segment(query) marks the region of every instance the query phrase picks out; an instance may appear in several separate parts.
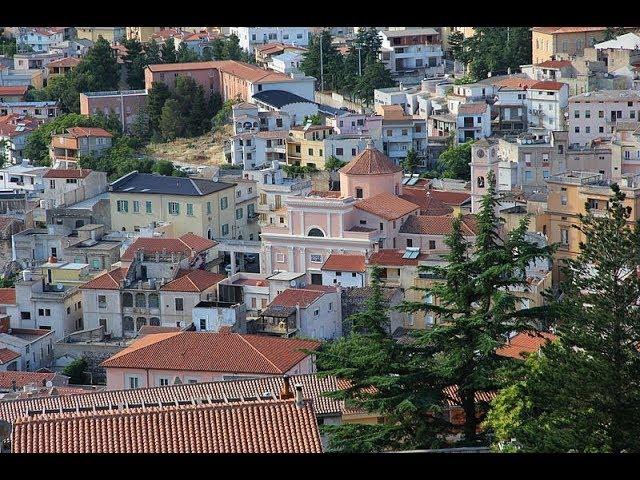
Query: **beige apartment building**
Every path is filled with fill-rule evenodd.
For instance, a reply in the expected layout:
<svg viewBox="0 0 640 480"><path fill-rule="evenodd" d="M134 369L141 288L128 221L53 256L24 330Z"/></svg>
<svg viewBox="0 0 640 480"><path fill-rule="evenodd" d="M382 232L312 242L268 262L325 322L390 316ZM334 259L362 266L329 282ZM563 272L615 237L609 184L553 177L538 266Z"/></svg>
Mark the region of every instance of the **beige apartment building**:
<svg viewBox="0 0 640 480"><path fill-rule="evenodd" d="M134 171L111 183L109 189L112 229L118 231L136 232L154 222L164 222L172 225L167 229L175 236L180 236L190 232L208 238L236 238L238 234L236 225L235 190L236 184L200 179L165 176L141 173Z"/></svg>
<svg viewBox="0 0 640 480"><path fill-rule="evenodd" d="M560 278L559 267L564 259L577 257L580 251L579 244L586 240L583 234L574 227L580 224L579 215L587 213L585 204L589 204L594 215L605 215L607 203L612 194L611 186L612 182L603 175L598 173L579 171L568 171L550 177L547 182L548 186L548 194L547 211L549 224L548 235L549 244L559 243L553 267L553 279L555 284ZM635 222L638 217L638 209L640 205L640 175L623 175L617 182L621 189L626 195L624 204L631 208L630 223Z"/></svg>
<svg viewBox="0 0 640 480"><path fill-rule="evenodd" d="M119 42L125 38L126 31L126 27L76 27L76 34L78 39L86 39L95 43L99 37L101 37L108 41L111 45Z"/></svg>
<svg viewBox="0 0 640 480"><path fill-rule="evenodd" d="M532 55L534 65L549 60L564 59L568 59L573 56L583 54L585 47L592 47L597 43L604 39L606 27L533 27L532 32Z"/></svg>

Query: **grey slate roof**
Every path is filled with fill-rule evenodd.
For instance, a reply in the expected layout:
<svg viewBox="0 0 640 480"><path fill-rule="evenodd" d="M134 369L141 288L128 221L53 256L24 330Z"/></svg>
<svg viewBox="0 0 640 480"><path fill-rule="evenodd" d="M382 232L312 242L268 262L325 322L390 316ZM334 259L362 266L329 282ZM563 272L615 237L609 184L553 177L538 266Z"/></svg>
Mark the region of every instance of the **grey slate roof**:
<svg viewBox="0 0 640 480"><path fill-rule="evenodd" d="M110 184L109 191L124 193L135 193L158 194L177 195L202 196L236 186L232 183L220 182L215 182L210 180L181 177L165 176L145 173L141 173L134 171L124 176Z"/></svg>
<svg viewBox="0 0 640 480"><path fill-rule="evenodd" d="M280 90L264 90L264 91L253 94L252 98L275 108L281 108L286 105L296 103L315 103L291 92Z"/></svg>

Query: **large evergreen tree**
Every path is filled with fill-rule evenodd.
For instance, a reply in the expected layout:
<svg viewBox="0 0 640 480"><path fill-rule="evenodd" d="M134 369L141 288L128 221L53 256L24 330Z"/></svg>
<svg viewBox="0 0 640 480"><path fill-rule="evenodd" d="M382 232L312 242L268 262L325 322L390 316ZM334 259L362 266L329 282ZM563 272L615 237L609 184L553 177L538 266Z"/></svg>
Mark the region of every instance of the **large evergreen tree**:
<svg viewBox="0 0 640 480"><path fill-rule="evenodd" d="M95 43L88 51L76 68L74 72L78 79L78 86L82 89L78 91L105 91L117 89L120 78L120 68L117 62L116 55L108 41L100 36Z"/></svg>
<svg viewBox="0 0 640 480"><path fill-rule="evenodd" d="M348 319L353 325L349 334L318 353L318 365L322 375L333 375L348 382L348 387L330 394L334 398L345 400L348 406L384 417L383 422L375 425L347 424L325 427L330 439L329 449L350 452L375 452L393 450L436 447L444 443L441 435L447 424L441 417L442 388L433 372L429 369L430 348L399 343L391 336L388 306L384 299L380 282L380 270L375 266L371 273L371 295L365 302L363 310Z"/></svg>
<svg viewBox="0 0 640 480"><path fill-rule="evenodd" d="M318 89L323 89L328 90L337 88L342 77L343 60L341 55L332 43L332 36L328 30L324 30L320 33L312 36L309 43L307 52L303 56L300 68L306 75L315 77L317 80L316 85ZM321 75L321 45L322 47L322 71L323 75ZM324 85L322 85L322 78L324 78Z"/></svg>
<svg viewBox="0 0 640 480"><path fill-rule="evenodd" d="M144 88L144 69L147 64L146 57L142 50L142 45L137 39L124 39L122 45L126 48L127 52L123 59L127 70L127 81L131 89L140 89Z"/></svg>
<svg viewBox="0 0 640 480"><path fill-rule="evenodd" d="M505 235L502 228L504 221L496 215L497 202L494 175L490 172L487 190L476 218L476 241L471 245L462 234L460 217L454 220L451 234L444 240L449 249L445 266L423 266L421 270L443 280L424 290L435 302L405 302L402 309L409 312L422 311L437 315L437 323L417 336L416 343L430 346L434 352L434 367L446 385L457 385L458 397L449 399L464 410L464 442L476 443L478 426L477 413L480 406L476 400L479 392L493 390L502 386L500 372L506 358L496 355L496 349L504 344L510 332L525 328L527 324L519 318L523 313L521 303L510 289L514 287L527 287L525 268L536 259L548 257L552 250L526 241L528 218L523 219L518 227Z"/></svg>
<svg viewBox="0 0 640 480"><path fill-rule="evenodd" d="M614 184L612 197L604 212L594 212L586 205L587 215L580 215L580 229L586 241L580 244L580 253L576 259L567 260L564 269L564 279L561 283L562 296L549 306L557 321L558 341L542 349L543 357L530 360L524 378L499 395L487 423L495 432L497 442L507 444L510 450L529 452L640 452L640 420L637 415L640 404L640 311L638 307L640 280L638 269L640 262L640 227L638 222L630 223L631 209L619 187Z"/></svg>
<svg viewBox="0 0 640 480"><path fill-rule="evenodd" d="M174 39L171 37L166 39L162 45L161 50L161 54L163 62L161 63L176 63L176 50L175 43Z"/></svg>
<svg viewBox="0 0 640 480"><path fill-rule="evenodd" d="M159 64L163 63L161 53L161 46L157 43L155 39L151 39L151 40L146 46L145 50L146 64L148 65Z"/></svg>

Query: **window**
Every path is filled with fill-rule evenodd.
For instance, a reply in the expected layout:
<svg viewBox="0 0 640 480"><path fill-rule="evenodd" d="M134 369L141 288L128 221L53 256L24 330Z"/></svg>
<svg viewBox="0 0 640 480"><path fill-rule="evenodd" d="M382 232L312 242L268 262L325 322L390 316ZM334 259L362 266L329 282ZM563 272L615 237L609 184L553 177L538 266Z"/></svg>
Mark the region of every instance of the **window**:
<svg viewBox="0 0 640 480"><path fill-rule="evenodd" d="M169 214L174 215L179 215L179 203L175 202L168 202L168 210Z"/></svg>
<svg viewBox="0 0 640 480"><path fill-rule="evenodd" d="M310 257L310 261L313 263L322 263L322 255L316 254L311 254Z"/></svg>
<svg viewBox="0 0 640 480"><path fill-rule="evenodd" d="M580 114L579 110L574 110L574 118L578 119L580 118Z"/></svg>
<svg viewBox="0 0 640 480"><path fill-rule="evenodd" d="M533 178L532 171L528 170L526 170L525 173L525 182L529 182L528 183L532 182Z"/></svg>
<svg viewBox="0 0 640 480"><path fill-rule="evenodd" d="M387 135L388 137L393 136L393 132L392 129L387 129Z"/></svg>
<svg viewBox="0 0 640 480"><path fill-rule="evenodd" d="M127 213L128 211L128 201L124 200L118 200L117 203L117 211L123 213L121 212Z"/></svg>
<svg viewBox="0 0 640 480"><path fill-rule="evenodd" d="M133 213L139 213L140 211L140 202L135 200L133 202Z"/></svg>
<svg viewBox="0 0 640 480"><path fill-rule="evenodd" d="M98 295L97 302L98 300L98 307L101 308L105 308L107 307L107 303L106 296L104 295Z"/></svg>
<svg viewBox="0 0 640 480"><path fill-rule="evenodd" d="M324 237L324 233L320 229L316 228L311 228L313 229L310 229L307 235L307 236L314 237Z"/></svg>
<svg viewBox="0 0 640 480"><path fill-rule="evenodd" d="M431 250L436 248L436 242L433 240L429 240L429 249L431 249Z"/></svg>
<svg viewBox="0 0 640 480"><path fill-rule="evenodd" d="M222 235L224 236L229 234L229 225L227 224L223 224L222 227Z"/></svg>
<svg viewBox="0 0 640 480"><path fill-rule="evenodd" d="M178 311L183 311L184 309L184 305L183 298L175 298L175 310Z"/></svg>
<svg viewBox="0 0 640 480"><path fill-rule="evenodd" d="M243 209L241 208L237 209L236 210L236 219L242 219L243 217Z"/></svg>
<svg viewBox="0 0 640 480"><path fill-rule="evenodd" d="M478 177L477 180L477 184L478 188L484 188L485 182L484 177Z"/></svg>
<svg viewBox="0 0 640 480"><path fill-rule="evenodd" d="M567 206L567 199L566 188L562 188L561 191L561 205Z"/></svg>
<svg viewBox="0 0 640 480"><path fill-rule="evenodd" d="M151 214L152 212L152 202L150 201L146 201L146 212L147 214Z"/></svg>
<svg viewBox="0 0 640 480"><path fill-rule="evenodd" d="M408 134L408 130L406 129L402 129L402 136L407 136Z"/></svg>
<svg viewBox="0 0 640 480"><path fill-rule="evenodd" d="M604 111L600 110L598 113L599 118L604 118Z"/></svg>
<svg viewBox="0 0 640 480"><path fill-rule="evenodd" d="M409 247L413 247L413 244L412 239L408 238L407 240L406 238L406 246Z"/></svg>
<svg viewBox="0 0 640 480"><path fill-rule="evenodd" d="M363 189L359 187L357 188L356 189L356 198L363 198Z"/></svg>
<svg viewBox="0 0 640 480"><path fill-rule="evenodd" d="M632 110L631 112L630 110L630 117L631 119L635 119L636 117L636 112Z"/></svg>
<svg viewBox="0 0 640 480"><path fill-rule="evenodd" d="M314 316L318 316L319 314L319 309L315 309L313 313Z"/></svg>
<svg viewBox="0 0 640 480"><path fill-rule="evenodd" d="M71 308L69 307L67 307L67 315L70 315L71 311Z"/></svg>
<svg viewBox="0 0 640 480"><path fill-rule="evenodd" d="M309 156L313 156L313 149L311 148L308 149L308 154Z"/></svg>
<svg viewBox="0 0 640 480"><path fill-rule="evenodd" d="M599 128L599 133L604 133L604 128L605 127L601 126Z"/></svg>
<svg viewBox="0 0 640 480"><path fill-rule="evenodd" d="M543 172L543 177L545 180L549 178L549 171L545 170Z"/></svg>
<svg viewBox="0 0 640 480"><path fill-rule="evenodd" d="M55 189L55 180L51 179L49 182L49 185L50 189Z"/></svg>
<svg viewBox="0 0 640 480"><path fill-rule="evenodd" d="M224 210L228 208L228 199L225 195L225 197L222 197L220 201L220 206L221 210Z"/></svg>
<svg viewBox="0 0 640 480"><path fill-rule="evenodd" d="M130 389L135 389L139 388L139 377L135 376L129 375L128 380L126 384L129 390Z"/></svg>
<svg viewBox="0 0 640 480"><path fill-rule="evenodd" d="M158 381L158 386L168 386L169 384L169 379L165 377L163 378L159 378Z"/></svg>
<svg viewBox="0 0 640 480"><path fill-rule="evenodd" d="M577 126L574 128L574 132L576 133L580 133L580 128L581 127Z"/></svg>
<svg viewBox="0 0 640 480"><path fill-rule="evenodd" d="M590 110L585 110L585 118L590 118Z"/></svg>
<svg viewBox="0 0 640 480"><path fill-rule="evenodd" d="M428 305L432 305L433 303L433 294L429 293L426 293L424 297L424 303Z"/></svg>
<svg viewBox="0 0 640 480"><path fill-rule="evenodd" d="M284 263L285 261L285 254L281 253L277 253L276 256L276 262L279 263Z"/></svg>
<svg viewBox="0 0 640 480"><path fill-rule="evenodd" d="M382 222L381 223L380 221L379 226L380 231L383 231L384 230L384 226Z"/></svg>
<svg viewBox="0 0 640 480"><path fill-rule="evenodd" d="M569 245L568 229L560 229L561 238L560 243L563 245Z"/></svg>
<svg viewBox="0 0 640 480"><path fill-rule="evenodd" d="M187 210L187 214L188 216L192 216L194 215L193 210L193 204L189 203L188 202L186 206Z"/></svg>

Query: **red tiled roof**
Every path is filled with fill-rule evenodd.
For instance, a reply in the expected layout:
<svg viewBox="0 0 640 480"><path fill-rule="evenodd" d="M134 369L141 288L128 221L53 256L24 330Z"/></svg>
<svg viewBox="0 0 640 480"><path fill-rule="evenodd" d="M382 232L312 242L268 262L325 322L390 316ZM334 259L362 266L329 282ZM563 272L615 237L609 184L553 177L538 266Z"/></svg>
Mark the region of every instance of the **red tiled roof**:
<svg viewBox="0 0 640 480"><path fill-rule="evenodd" d="M557 69L569 66L571 66L571 61L567 60L549 60L542 62L535 65L537 67L539 67Z"/></svg>
<svg viewBox="0 0 640 480"><path fill-rule="evenodd" d="M365 261L365 256L356 254L331 254L327 259L321 268L321 270L356 272L363 272L366 270Z"/></svg>
<svg viewBox="0 0 640 480"><path fill-rule="evenodd" d="M0 387L5 389L12 388L12 382L16 381L16 388L20 389L24 386L33 383L41 386L44 380L44 382L53 380L56 374L52 373L24 372L25 371L5 371L0 373Z"/></svg>
<svg viewBox="0 0 640 480"><path fill-rule="evenodd" d="M7 348L0 348L0 365L5 364L14 360L20 357L20 353L11 350ZM1 378L0 376L0 380L1 382Z"/></svg>
<svg viewBox="0 0 640 480"><path fill-rule="evenodd" d="M128 270L127 268L117 268L101 275L86 283L80 286L81 289L118 290L120 287L120 283L125 277Z"/></svg>
<svg viewBox="0 0 640 480"><path fill-rule="evenodd" d="M270 306L294 307L298 305L302 308L307 308L318 299L323 296L324 292L318 290L314 290L293 288L289 288L276 296L270 304Z"/></svg>
<svg viewBox="0 0 640 480"><path fill-rule="evenodd" d="M452 407L459 406L461 402L458 392L458 385L452 385L444 388L443 392L445 396L445 402L447 406ZM477 391L475 394L475 402L477 403L484 402L489 403L496 397L497 393L496 391Z"/></svg>
<svg viewBox="0 0 640 480"><path fill-rule="evenodd" d="M320 342L293 338L266 337L254 335L242 335L237 333L187 332L147 335L103 362L102 366L108 368L141 368L150 369L265 374L282 375L295 366L307 356L301 349L315 350L320 346Z"/></svg>
<svg viewBox="0 0 640 480"><path fill-rule="evenodd" d="M168 327L147 325L143 325L138 331L138 336L139 338L143 337L147 335L162 333L166 333L177 332L181 331L181 328L177 327Z"/></svg>
<svg viewBox="0 0 640 480"><path fill-rule="evenodd" d="M437 198L428 191L421 188L409 188L405 186L403 190L405 192L399 197L420 206L420 214L434 216L445 215L453 213L453 208Z"/></svg>
<svg viewBox="0 0 640 480"><path fill-rule="evenodd" d="M401 172L402 168L394 163L389 157L380 151L368 145L364 151L355 157L346 165L339 170L339 172L350 175L370 175L391 174Z"/></svg>
<svg viewBox="0 0 640 480"><path fill-rule="evenodd" d="M528 354L539 351L547 342L554 341L557 337L556 335L546 332L526 331L519 333L512 338L510 340L508 344L496 350L496 353L499 355L516 359L524 359L526 354Z"/></svg>
<svg viewBox="0 0 640 480"><path fill-rule="evenodd" d="M22 418L14 424L12 452L17 453L322 453L322 445L315 415L311 404L307 402L301 407L297 407L294 400L269 401L134 408L113 411L47 414ZM48 431L47 435L40 434L44 430Z"/></svg>
<svg viewBox="0 0 640 480"><path fill-rule="evenodd" d="M417 266L419 262L426 259L427 255L423 254L419 254L417 258L410 259L402 258L405 252L401 250L383 249L372 254L367 263L372 265L393 266Z"/></svg>
<svg viewBox="0 0 640 480"><path fill-rule="evenodd" d="M426 235L446 235L451 234L454 216L426 216L422 215L416 216L412 215L404 222L399 231L399 233ZM462 218L462 223L461 227L463 236L472 236L476 235L476 220L474 215L464 215Z"/></svg>
<svg viewBox="0 0 640 480"><path fill-rule="evenodd" d="M549 90L558 91L567 85L565 83L553 81L541 81L536 83L530 87L531 89L542 90Z"/></svg>
<svg viewBox="0 0 640 480"><path fill-rule="evenodd" d="M435 198L449 205L459 206L470 201L471 197L470 193L464 192L457 192L445 191L430 189L428 194Z"/></svg>
<svg viewBox="0 0 640 480"><path fill-rule="evenodd" d="M9 288L0 288L0 304L5 305L16 305L16 298L15 287Z"/></svg>
<svg viewBox="0 0 640 480"><path fill-rule="evenodd" d="M356 208L373 214L387 220L395 220L417 210L419 210L420 206L387 192L385 192L360 201L355 204Z"/></svg>
<svg viewBox="0 0 640 480"><path fill-rule="evenodd" d="M493 82L493 85L500 87L504 87L514 89L521 89L525 90L539 81L531 79L518 77L508 77L506 78L500 79Z"/></svg>
<svg viewBox="0 0 640 480"><path fill-rule="evenodd" d="M0 86L0 96L18 96L25 95L27 91L28 87L26 86Z"/></svg>
<svg viewBox="0 0 640 480"><path fill-rule="evenodd" d="M588 27L571 26L567 27L534 27L531 29L535 32L550 34L576 33L588 32L595 32L602 31L606 30L606 27L594 27L590 26Z"/></svg>
<svg viewBox="0 0 640 480"><path fill-rule="evenodd" d="M215 285L222 280L226 278L226 275L211 272L203 270L188 270L180 269L177 274L176 278L159 288L163 291L186 292L201 292Z"/></svg>
<svg viewBox="0 0 640 480"><path fill-rule="evenodd" d="M243 80L254 83L258 82L265 83L279 81L293 81L290 76L253 65L233 60L184 63L148 65L151 72L161 72L207 70L218 70L222 72L227 73Z"/></svg>
<svg viewBox="0 0 640 480"><path fill-rule="evenodd" d="M149 254L165 251L169 253L183 253L186 257L190 255L192 251L199 253L216 245L216 242L191 233L188 233L178 238L137 238L127 249L121 258L124 261L132 261L135 257L135 252L140 249Z"/></svg>
<svg viewBox="0 0 640 480"><path fill-rule="evenodd" d="M52 61L47 64L47 67L75 67L80 63L80 59L79 59L75 57L67 57L61 59Z"/></svg>
<svg viewBox="0 0 640 480"><path fill-rule="evenodd" d="M121 390L105 390L85 391L78 395L62 397L27 398L16 401L6 402L0 401L0 419L13 423L29 410L36 411L44 409L52 409L84 407L140 403L155 403L167 401L213 398L245 398L254 396L258 393L269 392L278 396L284 387L284 379L280 376L270 376L253 379L240 379L192 384L180 384L158 387ZM333 376L321 377L314 374L290 376L290 385L302 384L303 399L311 399L317 415L339 414L345 410L344 401L324 397L323 393L345 388L344 381Z"/></svg>
<svg viewBox="0 0 640 480"><path fill-rule="evenodd" d="M458 110L458 114L469 115L473 115L482 114L486 112L488 108L488 104L484 103L464 103L459 105Z"/></svg>
<svg viewBox="0 0 640 480"><path fill-rule="evenodd" d="M61 179L70 178L86 178L93 171L89 169L77 169L72 168L68 169L49 169L42 178L63 178Z"/></svg>
<svg viewBox="0 0 640 480"><path fill-rule="evenodd" d="M72 127L67 129L67 133L72 136L77 138L90 136L95 137L105 137L110 138L114 136L111 133L101 128L91 127Z"/></svg>

